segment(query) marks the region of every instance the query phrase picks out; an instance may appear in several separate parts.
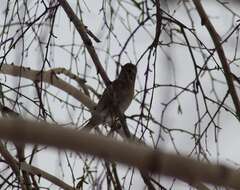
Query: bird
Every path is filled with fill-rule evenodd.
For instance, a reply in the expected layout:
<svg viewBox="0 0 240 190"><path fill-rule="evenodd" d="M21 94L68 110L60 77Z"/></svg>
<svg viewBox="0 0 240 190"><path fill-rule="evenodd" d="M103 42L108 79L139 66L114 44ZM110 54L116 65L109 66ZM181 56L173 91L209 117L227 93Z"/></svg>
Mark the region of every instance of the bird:
<svg viewBox="0 0 240 190"><path fill-rule="evenodd" d="M118 111L119 111L123 114L127 109L131 103L132 100L134 96L135 82L137 72L137 68L134 64L130 63L128 63L123 66L122 67L121 71L117 79L112 82L104 91L99 101L92 114L92 116L88 123L85 125L84 129L88 131L89 131L97 126L97 125L105 123L113 123L115 119L116 119L118 115ZM144 172L140 170L140 172L145 183L148 184L149 189L155 189L150 180L150 177ZM125 134L126 129L123 129ZM129 133L127 136L129 137Z"/></svg>
<svg viewBox="0 0 240 190"><path fill-rule="evenodd" d="M122 114L126 111L130 104L134 96L135 82L137 70L137 66L131 63L128 63L123 66L122 65L121 71L117 79L114 80L104 91L98 103L95 107L92 113L92 116L89 121L85 126L84 129L89 130L90 130L101 124L108 123L113 124L116 120L118 116L118 111Z"/></svg>

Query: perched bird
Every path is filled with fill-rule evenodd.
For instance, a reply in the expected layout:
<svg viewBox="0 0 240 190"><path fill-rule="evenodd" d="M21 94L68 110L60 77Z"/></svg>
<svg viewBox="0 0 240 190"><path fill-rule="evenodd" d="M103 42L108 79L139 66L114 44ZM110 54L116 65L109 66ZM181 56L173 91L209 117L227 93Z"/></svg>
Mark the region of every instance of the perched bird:
<svg viewBox="0 0 240 190"><path fill-rule="evenodd" d="M113 123L116 119L118 112L124 113L129 106L133 98L134 94L135 80L137 71L137 67L130 63L128 63L123 66L122 67L121 71L117 79L112 82L105 90L102 95L99 101L92 114L92 118L89 121L85 127L85 129L90 130L100 124L107 123Z"/></svg>
<svg viewBox="0 0 240 190"><path fill-rule="evenodd" d="M118 78L111 83L105 90L102 95L96 107L92 114L93 114L91 118L87 124L84 128L84 129L89 131L93 128L100 124L107 123L105 122L112 124L118 116L119 111L123 114L129 106L134 96L135 78L136 80L137 67L130 63L128 63L123 66ZM145 183L147 184L148 188L152 190L155 189L151 182L149 175L144 172L140 170L140 172ZM123 129L124 131L127 129ZM129 133L128 136L129 138Z"/></svg>

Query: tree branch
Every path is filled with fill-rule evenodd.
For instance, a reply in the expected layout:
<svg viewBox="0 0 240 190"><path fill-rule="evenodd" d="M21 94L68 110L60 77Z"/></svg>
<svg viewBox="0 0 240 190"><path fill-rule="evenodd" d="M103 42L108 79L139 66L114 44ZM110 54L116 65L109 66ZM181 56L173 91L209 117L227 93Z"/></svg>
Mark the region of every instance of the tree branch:
<svg viewBox="0 0 240 190"><path fill-rule="evenodd" d="M77 130L63 128L58 126L45 123L39 123L21 120L4 120L0 120L1 125L0 130L0 138L22 143L44 144L56 147L62 149L68 149L73 151L87 153L111 161L116 161L136 167L146 172L150 172L157 173L178 178L190 184L194 185L200 182L204 182L238 189L240 188L240 173L226 166L209 164L197 161L189 158L154 150L152 148L137 144L117 141L106 137L89 134L81 131L75 131Z"/></svg>
<svg viewBox="0 0 240 190"><path fill-rule="evenodd" d="M31 70L30 68L4 64L1 68L0 73L7 74L13 76L20 76L28 79L33 81L34 82L38 82L40 81L48 83L64 91L78 100L84 105L91 110L93 109L96 104L86 95L84 94L79 90L73 86L69 84L63 80L57 77L54 71L51 70L45 71Z"/></svg>
<svg viewBox="0 0 240 190"><path fill-rule="evenodd" d="M65 190L74 190L74 188L64 182L56 177L36 167L30 165L24 162L23 161L20 165L20 169L27 172L35 175L40 176L44 178L49 181Z"/></svg>
<svg viewBox="0 0 240 190"><path fill-rule="evenodd" d="M83 41L83 42L87 49L96 67L98 74L99 72L106 86L110 85L110 81L106 73L101 64L97 54L94 48L91 40L88 36L87 31L85 26L80 20L74 12L66 0L58 0L58 1L62 7L69 18L72 23L73 21L73 23L80 35Z"/></svg>
<svg viewBox="0 0 240 190"><path fill-rule="evenodd" d="M11 168L12 170L16 176L18 180L20 185L23 190L27 190L27 188L25 184L24 183L23 177L21 175L18 165L18 163L12 156L4 146L1 141L0 143L0 153Z"/></svg>
<svg viewBox="0 0 240 190"><path fill-rule="evenodd" d="M0 152L1 154L12 169L19 180L20 178L21 180L21 182L20 182L22 189L26 189L26 187L24 183L23 182L22 176L20 174L20 170L27 172L25 173L30 173L35 175L40 176L44 178L63 189L67 190L71 190L75 189L61 180L50 174L36 167L30 165L25 162L20 162L20 164L19 163L17 160L12 157L12 156L6 149L0 141ZM20 165L20 169L19 166L19 164Z"/></svg>
<svg viewBox="0 0 240 190"><path fill-rule="evenodd" d="M229 90L230 93L235 107L238 118L240 121L240 102L234 85L233 80L232 74L226 58L225 53L221 44L221 40L218 34L208 17L200 1L201 0L193 0L193 2L201 18L202 24L203 25L205 25L211 37L216 49L218 55L222 65L224 71L224 75L226 79Z"/></svg>

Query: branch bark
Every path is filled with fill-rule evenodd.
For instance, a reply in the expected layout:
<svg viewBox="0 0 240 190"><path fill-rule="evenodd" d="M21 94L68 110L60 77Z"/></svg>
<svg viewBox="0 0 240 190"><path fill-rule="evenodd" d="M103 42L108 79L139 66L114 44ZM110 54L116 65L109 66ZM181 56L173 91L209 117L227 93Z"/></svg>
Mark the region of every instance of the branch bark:
<svg viewBox="0 0 240 190"><path fill-rule="evenodd" d="M209 164L197 161L189 158L163 152L159 150L153 150L152 148L137 144L124 142L121 142L108 138L70 129L63 128L58 126L45 123L39 123L21 120L6 120L0 119L1 126L0 129L0 138L22 143L28 143L50 145L62 149L68 149L73 151L87 153L111 161L116 161L136 167L146 172L150 172L157 173L178 178L194 186L200 182L205 182L217 185L240 189L240 173L226 166Z"/></svg>
<svg viewBox="0 0 240 190"><path fill-rule="evenodd" d="M91 110L95 107L96 104L86 95L84 94L79 90L73 86L69 84L63 80L57 77L54 71L51 70L45 71L31 70L30 68L4 64L1 68L0 73L7 74L13 76L17 76L26 78L33 81L34 82L38 82L40 81L48 83L64 91L75 98L88 108Z"/></svg>

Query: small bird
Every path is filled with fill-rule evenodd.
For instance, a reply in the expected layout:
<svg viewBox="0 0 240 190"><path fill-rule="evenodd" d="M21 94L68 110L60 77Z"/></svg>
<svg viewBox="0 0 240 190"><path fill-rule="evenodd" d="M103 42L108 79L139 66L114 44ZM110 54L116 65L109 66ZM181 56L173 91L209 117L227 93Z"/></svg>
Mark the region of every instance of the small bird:
<svg viewBox="0 0 240 190"><path fill-rule="evenodd" d="M107 123L111 123L111 124L116 120L118 112L124 113L129 106L134 96L135 78L136 78L137 68L136 66L130 63L126 63L122 68L118 78L111 83L104 91L102 96L99 101L92 114L93 114L91 118L87 124L84 128L88 130L90 130L100 124Z"/></svg>

